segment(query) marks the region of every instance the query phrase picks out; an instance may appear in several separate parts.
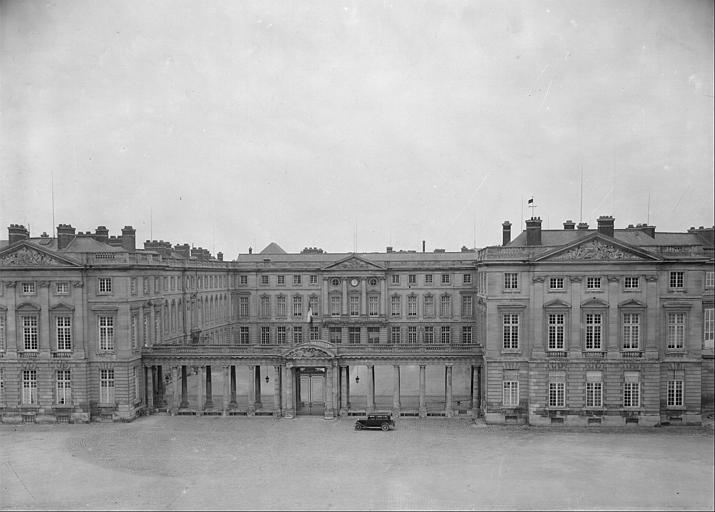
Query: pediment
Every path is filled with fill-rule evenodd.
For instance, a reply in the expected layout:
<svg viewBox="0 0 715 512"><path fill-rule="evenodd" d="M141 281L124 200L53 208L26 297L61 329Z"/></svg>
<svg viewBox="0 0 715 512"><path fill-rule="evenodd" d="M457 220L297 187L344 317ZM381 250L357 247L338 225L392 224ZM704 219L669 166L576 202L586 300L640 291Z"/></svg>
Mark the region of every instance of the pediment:
<svg viewBox="0 0 715 512"><path fill-rule="evenodd" d="M309 342L296 347L292 347L283 354L283 357L289 359L323 359L334 358L335 356L334 350L328 348L330 344L325 342Z"/></svg>
<svg viewBox="0 0 715 512"><path fill-rule="evenodd" d="M4 251L0 252L0 266L20 266L24 267L31 266L77 266L77 263L68 259L45 251L30 244L25 243L18 245L14 245Z"/></svg>
<svg viewBox="0 0 715 512"><path fill-rule="evenodd" d="M648 306L643 302L632 298L619 303L618 307L621 308L645 308Z"/></svg>
<svg viewBox="0 0 715 512"><path fill-rule="evenodd" d="M75 309L74 306L63 303L58 303L50 308L50 311L72 311Z"/></svg>
<svg viewBox="0 0 715 512"><path fill-rule="evenodd" d="M590 307L595 308L606 308L610 305L607 301L594 297L581 302L581 308L586 308Z"/></svg>
<svg viewBox="0 0 715 512"><path fill-rule="evenodd" d="M338 270L340 271L347 270L352 271L356 270L365 271L384 271L386 268L353 254L343 259L324 267L322 270L327 271L334 271Z"/></svg>
<svg viewBox="0 0 715 512"><path fill-rule="evenodd" d="M555 299L545 303L542 308L571 308L571 304L563 300L559 299Z"/></svg>
<svg viewBox="0 0 715 512"><path fill-rule="evenodd" d="M638 248L609 237L605 237L597 232L583 239L540 255L535 261L555 261L562 262L595 261L661 261L659 257Z"/></svg>

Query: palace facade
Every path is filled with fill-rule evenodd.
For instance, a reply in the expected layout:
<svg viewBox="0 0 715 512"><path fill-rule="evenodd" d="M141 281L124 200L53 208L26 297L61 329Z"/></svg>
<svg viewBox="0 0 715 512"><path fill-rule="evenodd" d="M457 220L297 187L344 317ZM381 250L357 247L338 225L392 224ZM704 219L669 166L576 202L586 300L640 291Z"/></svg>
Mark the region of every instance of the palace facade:
<svg viewBox="0 0 715 512"><path fill-rule="evenodd" d="M597 229L568 221L562 230L542 230L540 218L528 219L525 230L512 241L509 222L503 224L503 245L455 252L396 251L388 247L385 253L327 253L314 247L289 255L274 242L259 253L241 254L232 262L201 248L150 240L137 249L134 229L127 225L120 236L110 236L105 226L83 233L61 223L55 236L32 237L22 225L10 225L7 241L0 241L0 417L3 422L127 421L146 413L295 416L305 414L333 417L388 410L395 416L482 416L491 423L646 425L700 422L703 411L713 408L713 228L692 228L684 233L657 233L654 227L641 225L615 230L613 218L600 217Z"/></svg>

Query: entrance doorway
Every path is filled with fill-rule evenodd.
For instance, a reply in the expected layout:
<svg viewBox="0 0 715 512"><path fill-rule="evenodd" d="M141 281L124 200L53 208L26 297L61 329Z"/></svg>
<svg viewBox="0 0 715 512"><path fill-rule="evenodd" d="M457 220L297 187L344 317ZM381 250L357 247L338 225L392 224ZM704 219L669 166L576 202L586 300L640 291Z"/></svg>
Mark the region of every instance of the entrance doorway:
<svg viewBox="0 0 715 512"><path fill-rule="evenodd" d="M297 395L298 399L297 402L296 413L300 415L311 415L320 416L324 415L325 409L326 392L325 381L325 368L313 367L302 367L297 369L296 376L298 392Z"/></svg>

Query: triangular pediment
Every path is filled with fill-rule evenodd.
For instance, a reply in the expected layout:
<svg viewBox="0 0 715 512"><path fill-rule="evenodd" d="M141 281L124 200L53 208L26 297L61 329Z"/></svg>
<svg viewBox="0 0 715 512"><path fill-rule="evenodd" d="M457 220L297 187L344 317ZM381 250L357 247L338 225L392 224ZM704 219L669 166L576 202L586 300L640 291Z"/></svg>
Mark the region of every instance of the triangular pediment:
<svg viewBox="0 0 715 512"><path fill-rule="evenodd" d="M581 303L581 308L606 308L610 305L607 301L594 297L587 299Z"/></svg>
<svg viewBox="0 0 715 512"><path fill-rule="evenodd" d="M342 259L323 268L322 270L327 271L359 270L364 271L384 271L386 268L353 254Z"/></svg>
<svg viewBox="0 0 715 512"><path fill-rule="evenodd" d="M633 298L624 301L620 303L619 303L618 307L621 308L645 308L647 307L646 303L643 302Z"/></svg>
<svg viewBox="0 0 715 512"><path fill-rule="evenodd" d="M335 358L335 352L327 342L318 341L314 342L305 343L296 347L292 347L283 353L283 357L289 359L318 359Z"/></svg>
<svg viewBox="0 0 715 512"><path fill-rule="evenodd" d="M79 266L76 262L41 249L34 245L25 242L18 244L14 244L10 247L0 252L0 266L19 266L23 267L34 266Z"/></svg>
<svg viewBox="0 0 715 512"><path fill-rule="evenodd" d="M605 236L599 233L594 233L582 239L567 245L557 248L539 256L535 261L555 261L559 262L600 261L658 261L662 259L639 248Z"/></svg>
<svg viewBox="0 0 715 512"><path fill-rule="evenodd" d="M571 308L571 304L563 300L559 299L555 299L548 302L544 303L543 308Z"/></svg>

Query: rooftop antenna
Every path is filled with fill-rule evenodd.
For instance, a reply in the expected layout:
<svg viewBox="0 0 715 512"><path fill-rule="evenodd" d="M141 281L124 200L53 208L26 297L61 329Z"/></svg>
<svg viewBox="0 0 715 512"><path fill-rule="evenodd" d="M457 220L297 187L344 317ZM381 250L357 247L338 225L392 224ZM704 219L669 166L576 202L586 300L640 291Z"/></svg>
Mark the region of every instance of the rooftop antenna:
<svg viewBox="0 0 715 512"><path fill-rule="evenodd" d="M581 172L580 193L580 214L579 223L583 222L583 166L581 163Z"/></svg>
<svg viewBox="0 0 715 512"><path fill-rule="evenodd" d="M54 184L53 171L51 171L51 194L52 216L52 225L53 239L55 236L56 225L55 222L55 216L54 195Z"/></svg>
<svg viewBox="0 0 715 512"><path fill-rule="evenodd" d="M150 210L150 240L153 240L153 212L151 207Z"/></svg>

